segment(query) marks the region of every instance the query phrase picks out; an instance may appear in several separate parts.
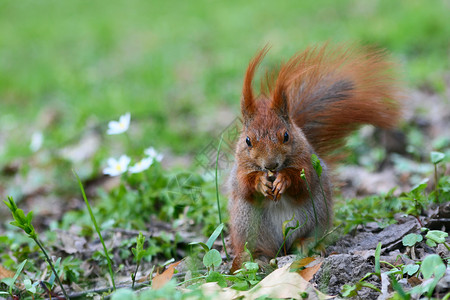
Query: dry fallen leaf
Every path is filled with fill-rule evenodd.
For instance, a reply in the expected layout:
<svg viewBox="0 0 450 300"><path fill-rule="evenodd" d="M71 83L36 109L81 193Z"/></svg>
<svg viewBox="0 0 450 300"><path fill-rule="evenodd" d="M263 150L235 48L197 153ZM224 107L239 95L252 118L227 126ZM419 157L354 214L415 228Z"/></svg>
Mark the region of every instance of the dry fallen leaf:
<svg viewBox="0 0 450 300"><path fill-rule="evenodd" d="M240 294L240 292L231 288L223 288L218 285L217 282L207 282L209 283L202 284L200 288L205 296L210 296L214 297L214 300L223 300L236 299Z"/></svg>
<svg viewBox="0 0 450 300"><path fill-rule="evenodd" d="M62 245L61 249L67 253L69 254L80 253L85 249L85 246L87 242L85 238L73 233L69 231L57 231L57 234L62 244Z"/></svg>
<svg viewBox="0 0 450 300"><path fill-rule="evenodd" d="M169 265L165 271L163 273L155 275L152 281L152 288L156 290L164 286L172 277L174 273L174 268L182 261L178 261Z"/></svg>
<svg viewBox="0 0 450 300"><path fill-rule="evenodd" d="M215 283L207 283L200 286L206 295L214 295L214 300L229 299L236 299L242 297L246 299L256 299L262 296L277 298L302 299L302 293L304 297L307 293L307 299L315 300L316 299L329 299L334 297L323 294L315 289L310 283L305 280L297 272L290 272L290 267L287 265L276 270L270 274L250 290L239 292L230 288L221 288Z"/></svg>
<svg viewBox="0 0 450 300"><path fill-rule="evenodd" d="M293 270L299 269L303 267L305 267L312 262L314 262L316 258L312 257L306 257L302 259L294 261L291 266L291 269L295 269Z"/></svg>
<svg viewBox="0 0 450 300"><path fill-rule="evenodd" d="M1 265L0 266L0 280L4 279L5 278L13 278L15 274L15 273L6 269Z"/></svg>
<svg viewBox="0 0 450 300"><path fill-rule="evenodd" d="M322 258L307 257L298 261L294 261L291 266L291 269L294 270L300 275L307 281L310 281L320 268L322 264L323 260Z"/></svg>

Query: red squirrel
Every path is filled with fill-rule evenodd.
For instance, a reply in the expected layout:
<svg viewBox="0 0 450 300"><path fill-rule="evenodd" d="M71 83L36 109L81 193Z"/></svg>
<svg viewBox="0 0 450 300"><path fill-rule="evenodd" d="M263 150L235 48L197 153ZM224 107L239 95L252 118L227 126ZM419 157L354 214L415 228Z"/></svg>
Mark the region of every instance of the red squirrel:
<svg viewBox="0 0 450 300"><path fill-rule="evenodd" d="M400 105L396 78L392 71L394 66L386 57L384 51L365 47L330 46L325 45L300 52L280 67L278 72L266 73L265 80L261 80L261 93L256 97L252 87L255 71L267 52L267 47L258 52L249 64L245 75L241 103L243 129L237 142L235 160L228 182L230 193L229 207L231 244L237 258L243 253L245 244L254 255L273 259L283 243L282 223L294 217L288 226L295 226L298 220L303 226L293 232L286 242L287 250L299 239L314 235L316 231L324 232L332 221L332 187L329 166L341 157L336 151L342 147L347 136L361 125L368 124L383 128L393 128L400 117ZM311 154L317 154L323 170L320 181L311 163ZM303 169L313 199L311 199L305 181L300 177Z"/></svg>

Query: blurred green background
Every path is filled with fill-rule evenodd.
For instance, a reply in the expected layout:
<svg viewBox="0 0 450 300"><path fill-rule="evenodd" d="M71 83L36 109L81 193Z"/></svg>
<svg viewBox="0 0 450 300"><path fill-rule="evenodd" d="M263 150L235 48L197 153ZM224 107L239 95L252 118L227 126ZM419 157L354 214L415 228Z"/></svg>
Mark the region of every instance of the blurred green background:
<svg viewBox="0 0 450 300"><path fill-rule="evenodd" d="M273 46L264 64L268 66L277 64L308 45L324 42L359 42L363 44L374 44L389 50L398 63L407 85L441 92L444 88L444 73L449 70L450 6L449 1L391 1L346 1L37 1L1 1L0 7L0 160L2 164L17 158L31 155L29 144L32 133L37 130L44 131L44 148L56 150L92 125L106 128L107 121L129 111L134 125L132 150L152 145L160 149L167 149L178 155L187 154L194 155L211 138L216 136L238 113L242 79L247 63L255 52L267 43Z"/></svg>

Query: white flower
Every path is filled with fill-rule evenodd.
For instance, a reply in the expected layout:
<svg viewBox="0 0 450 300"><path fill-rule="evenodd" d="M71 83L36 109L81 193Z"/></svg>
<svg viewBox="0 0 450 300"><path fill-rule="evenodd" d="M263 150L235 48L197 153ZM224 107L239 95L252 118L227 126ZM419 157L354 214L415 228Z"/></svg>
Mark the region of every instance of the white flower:
<svg viewBox="0 0 450 300"><path fill-rule="evenodd" d="M111 135L118 134L122 133L128 130L130 122L130 113L126 113L125 115L120 116L119 121L111 121L108 123L108 127L107 134Z"/></svg>
<svg viewBox="0 0 450 300"><path fill-rule="evenodd" d="M153 147L150 147L146 149L145 148L144 152L147 156L159 162L163 159L163 154L157 152Z"/></svg>
<svg viewBox="0 0 450 300"><path fill-rule="evenodd" d="M127 155L124 155L120 156L119 160L117 160L113 158L109 158L107 162L108 166L103 171L104 174L112 176L116 176L126 172L128 166L131 160L130 157L126 156Z"/></svg>
<svg viewBox="0 0 450 300"><path fill-rule="evenodd" d="M43 143L43 136L42 132L38 131L37 131L33 133L31 138L30 149L34 152L38 151L41 147Z"/></svg>
<svg viewBox="0 0 450 300"><path fill-rule="evenodd" d="M151 166L153 162L153 158L151 157L147 157L142 159L134 165L129 168L129 172L132 173L138 173L143 171L147 169Z"/></svg>

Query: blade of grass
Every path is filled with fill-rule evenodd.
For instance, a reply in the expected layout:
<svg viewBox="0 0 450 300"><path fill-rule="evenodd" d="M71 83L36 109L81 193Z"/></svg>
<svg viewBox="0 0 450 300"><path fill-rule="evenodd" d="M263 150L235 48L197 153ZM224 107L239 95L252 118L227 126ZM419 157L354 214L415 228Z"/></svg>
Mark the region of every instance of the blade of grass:
<svg viewBox="0 0 450 300"><path fill-rule="evenodd" d="M9 285L9 293L12 297L13 295L13 287L15 282L19 276L22 271L24 267L27 262L27 259L25 259L17 268L17 270L14 276L11 281L11 284L7 284ZM8 294L7 292L6 294Z"/></svg>
<svg viewBox="0 0 450 300"><path fill-rule="evenodd" d="M223 140L223 135L221 135L221 138L218 147L216 160L215 169L215 177L216 193L216 197L218 209L219 219L219 223L222 224L222 220L221 213L219 197L218 178L218 163L220 151ZM221 236L223 247L228 261L230 259L229 255L228 255L224 239L223 232L222 230L221 232Z"/></svg>
<svg viewBox="0 0 450 300"><path fill-rule="evenodd" d="M217 238L220 233L221 235L224 225L225 224L221 223L219 225L212 234L206 243L207 247L209 248L209 250L211 249L213 244Z"/></svg>
<svg viewBox="0 0 450 300"><path fill-rule="evenodd" d="M84 189L84 188L79 177L75 171L73 170L74 175L75 175L80 187L82 194L84 200L87 206L91 219L98 234L100 240L102 244L107 261L114 291L116 290L116 288L114 278L114 274L112 268L112 262L109 256L108 251L105 244L98 225L89 203L86 196Z"/></svg>
<svg viewBox="0 0 450 300"><path fill-rule="evenodd" d="M286 236L286 237L283 238L283 242L281 246L279 248L275 257L276 258L277 258L281 250L285 245L285 244L288 239L293 233L296 230L304 226L308 220L308 216L305 210L303 209L304 214L305 212L305 217L306 217L304 222L300 225L298 224L299 222L297 221L296 227L288 227L291 228ZM296 216L294 214L292 219ZM284 233L283 234L284 236Z"/></svg>
<svg viewBox="0 0 450 300"><path fill-rule="evenodd" d="M381 274L380 262L381 250L382 244L383 243L379 242L376 248L375 255L375 273L376 273L379 278Z"/></svg>

